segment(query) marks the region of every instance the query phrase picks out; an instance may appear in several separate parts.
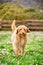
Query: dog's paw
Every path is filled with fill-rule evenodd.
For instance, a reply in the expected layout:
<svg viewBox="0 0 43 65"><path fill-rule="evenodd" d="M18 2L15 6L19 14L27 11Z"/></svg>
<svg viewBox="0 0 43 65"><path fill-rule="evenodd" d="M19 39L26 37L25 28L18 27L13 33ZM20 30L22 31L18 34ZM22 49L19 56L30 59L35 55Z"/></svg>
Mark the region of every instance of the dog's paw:
<svg viewBox="0 0 43 65"><path fill-rule="evenodd" d="M21 53L21 56L24 56L24 53Z"/></svg>

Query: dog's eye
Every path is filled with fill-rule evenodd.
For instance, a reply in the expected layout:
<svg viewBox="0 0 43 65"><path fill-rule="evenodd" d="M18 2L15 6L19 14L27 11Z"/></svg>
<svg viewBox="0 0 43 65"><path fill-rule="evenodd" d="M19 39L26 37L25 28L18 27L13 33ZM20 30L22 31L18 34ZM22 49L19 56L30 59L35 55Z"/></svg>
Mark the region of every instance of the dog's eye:
<svg viewBox="0 0 43 65"><path fill-rule="evenodd" d="M21 29L20 28L20 30L21 30Z"/></svg>
<svg viewBox="0 0 43 65"><path fill-rule="evenodd" d="M24 30L25 30L25 29L24 28Z"/></svg>

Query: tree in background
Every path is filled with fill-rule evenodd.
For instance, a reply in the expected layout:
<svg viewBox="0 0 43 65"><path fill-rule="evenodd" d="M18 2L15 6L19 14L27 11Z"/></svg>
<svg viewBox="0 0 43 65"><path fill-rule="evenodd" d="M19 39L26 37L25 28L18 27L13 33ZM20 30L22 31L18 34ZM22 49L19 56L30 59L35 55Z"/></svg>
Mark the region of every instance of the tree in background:
<svg viewBox="0 0 43 65"><path fill-rule="evenodd" d="M39 3L41 9L43 9L43 0L40 0Z"/></svg>

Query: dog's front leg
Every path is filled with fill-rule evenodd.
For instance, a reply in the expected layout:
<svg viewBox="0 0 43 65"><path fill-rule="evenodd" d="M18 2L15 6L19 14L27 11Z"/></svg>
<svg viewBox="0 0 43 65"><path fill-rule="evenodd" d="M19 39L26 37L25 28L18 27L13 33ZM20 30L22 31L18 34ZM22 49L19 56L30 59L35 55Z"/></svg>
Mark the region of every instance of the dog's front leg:
<svg viewBox="0 0 43 65"><path fill-rule="evenodd" d="M22 47L21 56L24 56L25 46Z"/></svg>
<svg viewBox="0 0 43 65"><path fill-rule="evenodd" d="M17 48L18 49L14 49L15 56L18 57L18 55L19 49Z"/></svg>

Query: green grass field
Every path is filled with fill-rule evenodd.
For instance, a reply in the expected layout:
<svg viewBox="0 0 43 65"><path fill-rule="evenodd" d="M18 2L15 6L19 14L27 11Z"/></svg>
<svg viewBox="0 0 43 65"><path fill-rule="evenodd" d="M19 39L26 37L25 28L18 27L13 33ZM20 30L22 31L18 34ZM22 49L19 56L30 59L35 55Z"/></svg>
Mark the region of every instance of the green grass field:
<svg viewBox="0 0 43 65"><path fill-rule="evenodd" d="M7 31L3 32L5 31L0 31L0 65L43 65L43 32L37 32L39 33L35 32L31 32L28 36L28 40L29 40L26 46L25 53L25 54L22 58L20 55L17 57L15 57L12 47L12 43L10 37L11 39L11 36L12 32L10 30L9 32Z"/></svg>

